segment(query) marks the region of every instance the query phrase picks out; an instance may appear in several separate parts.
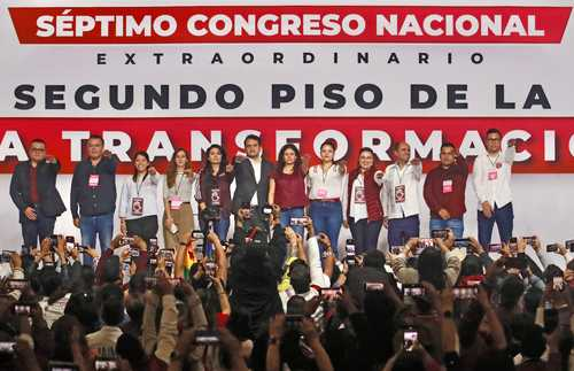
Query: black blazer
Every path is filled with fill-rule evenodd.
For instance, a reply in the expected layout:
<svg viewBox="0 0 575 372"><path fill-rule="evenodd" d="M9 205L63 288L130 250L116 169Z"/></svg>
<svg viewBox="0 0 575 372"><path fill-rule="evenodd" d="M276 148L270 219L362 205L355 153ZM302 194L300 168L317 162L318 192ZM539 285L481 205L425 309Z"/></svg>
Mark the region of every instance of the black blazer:
<svg viewBox="0 0 575 372"><path fill-rule="evenodd" d="M56 187L56 180L60 167L60 163L48 163L44 161L37 165L37 188L40 199L40 208L42 213L48 217L55 217L60 215L67 210ZM10 195L14 203L18 208L20 212L20 222L26 219L23 211L32 204L29 199L30 193L30 161L25 161L17 164L14 170L10 185Z"/></svg>
<svg viewBox="0 0 575 372"><path fill-rule="evenodd" d="M256 183L255 174L254 169L249 159L247 158L235 166L234 171L236 182L236 189L233 197L232 208L235 215L242 205L242 204L250 202L256 190L258 194L258 205L262 206L267 204L270 177L273 171L273 164L262 158L260 183Z"/></svg>

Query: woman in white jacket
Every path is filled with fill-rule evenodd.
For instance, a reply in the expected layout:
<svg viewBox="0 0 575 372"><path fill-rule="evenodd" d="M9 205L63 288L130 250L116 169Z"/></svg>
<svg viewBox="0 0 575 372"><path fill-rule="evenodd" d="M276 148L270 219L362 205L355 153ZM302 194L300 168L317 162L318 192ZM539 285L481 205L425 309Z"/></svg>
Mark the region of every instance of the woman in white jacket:
<svg viewBox="0 0 575 372"><path fill-rule="evenodd" d="M160 176L154 167L150 163L149 156L145 151L137 152L134 159L134 173L132 177L126 180L123 186L120 198L119 209L119 214L121 225L121 232L126 235L131 236L137 235L147 241L156 237L158 230L158 213L157 200L159 181Z"/></svg>

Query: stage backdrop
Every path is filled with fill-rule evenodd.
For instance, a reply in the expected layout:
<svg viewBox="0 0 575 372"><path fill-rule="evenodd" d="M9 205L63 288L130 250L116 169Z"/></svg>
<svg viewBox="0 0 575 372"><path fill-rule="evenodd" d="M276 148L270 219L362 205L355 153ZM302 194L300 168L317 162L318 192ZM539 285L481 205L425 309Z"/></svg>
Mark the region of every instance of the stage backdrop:
<svg viewBox="0 0 575 372"><path fill-rule="evenodd" d="M2 248L14 248L21 244L16 210L7 193L13 165L28 158L25 150L31 138L46 138L49 152L63 163L59 186L65 201L69 199L70 173L83 155L83 141L92 133L104 134L108 148L121 158L120 173L130 173L130 156L139 150L147 150L161 172L176 147L190 149L197 170L204 150L212 143L222 143L233 157L248 133L262 134L266 156L273 160L283 143L293 142L316 163L320 144L327 138L334 138L339 144L337 155L354 167L360 146L372 146L384 167L390 162L390 148L395 141L407 140L415 156L423 158L425 172L437 165L441 142L452 141L470 161L484 149L481 138L489 127L498 127L504 134L504 141L519 140L513 183L517 235L539 234L548 242L573 238L573 25L571 1L555 0L447 1L381 1L144 1L4 0L0 5L0 192L4 202L0 208ZM476 234L476 198L471 183L467 191L466 233ZM68 213L58 220L57 232L79 236ZM428 212L421 198L423 234L427 233ZM118 188L125 178L118 177Z"/></svg>

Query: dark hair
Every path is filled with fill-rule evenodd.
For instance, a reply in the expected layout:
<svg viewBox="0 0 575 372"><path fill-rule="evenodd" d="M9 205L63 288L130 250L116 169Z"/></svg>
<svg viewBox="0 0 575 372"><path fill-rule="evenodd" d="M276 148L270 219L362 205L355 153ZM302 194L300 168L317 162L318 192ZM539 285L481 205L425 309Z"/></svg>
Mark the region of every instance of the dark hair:
<svg viewBox="0 0 575 372"><path fill-rule="evenodd" d="M281 149L278 156L277 167L277 171L279 174L283 173L283 169L286 165L284 157L286 151L291 149L295 154L296 157L294 165L294 174L300 173L302 165L302 160L300 152L298 148L293 144L285 144Z"/></svg>
<svg viewBox="0 0 575 372"><path fill-rule="evenodd" d="M391 370L394 371L421 371L426 370L425 365L423 361L421 353L406 352L402 351L398 356L395 361Z"/></svg>
<svg viewBox="0 0 575 372"><path fill-rule="evenodd" d="M543 334L543 329L540 325L530 324L524 328L522 337L521 342L521 353L524 357L532 359L539 359L545 351L546 347L546 341Z"/></svg>
<svg viewBox="0 0 575 372"><path fill-rule="evenodd" d="M444 148L451 148L455 149L455 145L453 143L449 142L446 142L442 143L440 150L442 150Z"/></svg>
<svg viewBox="0 0 575 372"><path fill-rule="evenodd" d="M122 301L118 299L114 298L109 300L102 303L102 311L101 316L104 323L109 326L118 326L123 322L124 318L124 305Z"/></svg>
<svg viewBox="0 0 575 372"><path fill-rule="evenodd" d="M57 273L53 267L45 267L40 273L39 278L43 295L47 297L51 297L62 285L62 280L61 276Z"/></svg>
<svg viewBox="0 0 575 372"><path fill-rule="evenodd" d="M310 268L305 264L297 262L294 266L293 262L290 268L290 281L293 288L296 294L304 293L309 291L311 280Z"/></svg>
<svg viewBox="0 0 575 372"><path fill-rule="evenodd" d="M360 157L362 153L367 152L371 153L374 159L374 162L379 160L379 158L371 148L367 147L364 147L359 150L359 155ZM358 168L359 166L359 156L358 158Z"/></svg>
<svg viewBox="0 0 575 372"><path fill-rule="evenodd" d="M503 137L501 131L499 129L495 128L489 128L486 133L486 137L490 135L491 134L498 134L501 139Z"/></svg>
<svg viewBox="0 0 575 372"><path fill-rule="evenodd" d="M150 159L148 153L145 151L138 151L134 156L134 163L138 156L140 156L144 157L147 161L149 163L150 163ZM134 171L132 179L135 182L137 182L138 172L137 168L134 165Z"/></svg>
<svg viewBox="0 0 575 372"><path fill-rule="evenodd" d="M86 331L93 332L97 330L99 319L96 303L94 297L91 293L79 292L71 295L66 305L64 313L75 317L82 325Z"/></svg>
<svg viewBox="0 0 575 372"><path fill-rule="evenodd" d="M506 310L512 310L517 304L517 303L523 294L525 289L525 287L521 279L514 275L510 275L504 279L501 285L500 289L501 307Z"/></svg>
<svg viewBox="0 0 575 372"><path fill-rule="evenodd" d="M143 318L145 307L144 299L142 294L129 294L126 299L125 304L126 312L130 318L132 322L139 325L140 329L143 323Z"/></svg>
<svg viewBox="0 0 575 372"><path fill-rule="evenodd" d="M124 333L118 338L115 349L117 354L122 358L128 360L128 361L133 371L142 370L148 370L148 357L145 352L141 344L137 338L130 334Z"/></svg>
<svg viewBox="0 0 575 372"><path fill-rule="evenodd" d="M377 247L367 247L370 249L365 256L363 262L365 267L371 267L380 270L384 270L384 266L386 262L385 255L380 251L374 248Z"/></svg>
<svg viewBox="0 0 575 372"><path fill-rule="evenodd" d="M205 152L205 159L203 168L201 172L209 176L211 173L211 165L209 161L209 154L212 149L218 149L221 155L221 159L217 173L218 175L224 173L225 173L225 169L228 162L226 151L221 145L215 144L210 145Z"/></svg>
<svg viewBox="0 0 575 372"><path fill-rule="evenodd" d="M176 157L181 151L186 155L187 162L184 169L191 169L191 164L190 157L188 151L183 148L178 148L174 152L170 161L166 175L167 184L168 188L172 188L175 184L177 169L176 162L175 164Z"/></svg>
<svg viewBox="0 0 575 372"><path fill-rule="evenodd" d="M40 143L46 145L46 144L45 140L38 138L36 138L31 141L30 142L30 146L33 143Z"/></svg>
<svg viewBox="0 0 575 372"><path fill-rule="evenodd" d="M96 139L94 140L99 140L102 144L103 146L104 144L104 140L102 136L100 135L95 134L91 134L87 141L93 140Z"/></svg>
<svg viewBox="0 0 575 372"><path fill-rule="evenodd" d="M332 138L328 138L321 144L320 149L321 150L324 146L328 146L332 147L332 148L334 152L336 151L338 146L337 147L337 142L333 139Z"/></svg>
<svg viewBox="0 0 575 372"><path fill-rule="evenodd" d="M445 288L444 265L444 260L442 252L435 247L428 247L423 250L418 259L418 270L420 282L426 281L432 284L439 292Z"/></svg>
<svg viewBox="0 0 575 372"><path fill-rule="evenodd" d="M53 342L54 350L52 356L54 360L69 362L73 362L73 356L70 344L70 337L74 328L77 328L80 333L80 341L82 346L87 350L87 344L84 335L84 331L79 321L73 315L64 315L54 322L51 329L54 337Z"/></svg>
<svg viewBox="0 0 575 372"><path fill-rule="evenodd" d="M248 140L254 140L258 142L258 145L261 145L261 138L258 136L254 134L249 134L251 135L246 136L244 140L244 148L246 145Z"/></svg>

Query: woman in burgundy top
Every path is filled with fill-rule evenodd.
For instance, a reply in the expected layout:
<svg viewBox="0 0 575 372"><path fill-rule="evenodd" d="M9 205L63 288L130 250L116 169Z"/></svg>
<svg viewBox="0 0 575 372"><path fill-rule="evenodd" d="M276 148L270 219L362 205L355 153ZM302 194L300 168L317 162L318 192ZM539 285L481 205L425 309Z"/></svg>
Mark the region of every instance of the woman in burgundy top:
<svg viewBox="0 0 575 372"><path fill-rule="evenodd" d="M347 220L343 225L349 225L355 244L356 254L360 254L369 250L377 249L378 240L383 222L383 210L380 198L380 193L383 182L383 172L376 169L375 164L376 154L369 148L362 148L360 152L358 168L350 173L348 187L348 197Z"/></svg>
<svg viewBox="0 0 575 372"><path fill-rule="evenodd" d="M295 232L303 236L304 229L302 224L291 224L292 218L300 218L304 217L304 210L308 203L308 199L305 192L305 177L307 172L304 168L299 150L292 144L286 144L280 151L278 158L277 170L271 175L268 199L269 205L277 204L281 209L281 223L282 227L291 226Z"/></svg>
<svg viewBox="0 0 575 372"><path fill-rule="evenodd" d="M200 225L203 231L206 227L206 219L213 219L207 215L214 214L219 217L214 222L214 230L221 241L226 240L230 225L231 203L231 198L230 187L234 177L233 168L227 164L227 159L225 151L220 145L212 145L207 150L205 164L199 175L199 181L196 187L196 193L195 197L199 204L200 214Z"/></svg>

